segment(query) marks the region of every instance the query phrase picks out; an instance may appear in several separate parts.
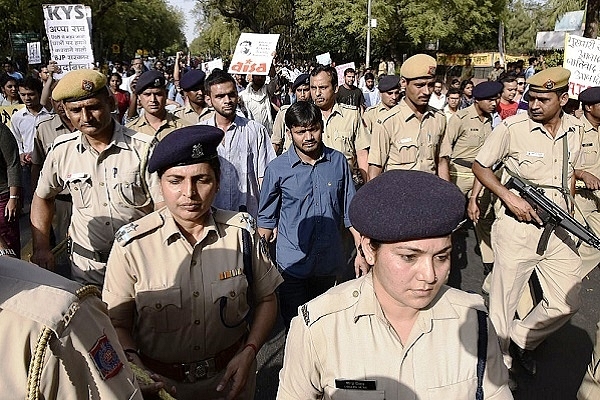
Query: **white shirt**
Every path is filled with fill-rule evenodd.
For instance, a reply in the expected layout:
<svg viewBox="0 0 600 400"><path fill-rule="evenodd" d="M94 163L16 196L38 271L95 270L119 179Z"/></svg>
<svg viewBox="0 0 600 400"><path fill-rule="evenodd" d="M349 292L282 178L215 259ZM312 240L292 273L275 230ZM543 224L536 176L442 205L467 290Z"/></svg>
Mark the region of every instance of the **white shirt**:
<svg viewBox="0 0 600 400"><path fill-rule="evenodd" d="M363 95L365 102L365 107L367 108L373 106L377 104L381 101L380 93L377 87L377 86L374 85L373 89L369 90L366 86L362 89Z"/></svg>
<svg viewBox="0 0 600 400"><path fill-rule="evenodd" d="M36 116L33 114L25 107L18 111L12 116L11 123L11 129L19 147L19 152L20 154L32 152L34 147L35 129L38 123L52 116L43 106Z"/></svg>
<svg viewBox="0 0 600 400"><path fill-rule="evenodd" d="M273 117L271 113L271 104L267 88L267 82L257 91L253 89L252 84L248 84L247 88L239 95L242 99L247 110L251 113L254 118L254 120L264 126L267 130L270 136L273 129ZM232 210L236 212L240 210Z"/></svg>
<svg viewBox="0 0 600 400"><path fill-rule="evenodd" d="M443 110L446 103L446 95L442 93L439 97L434 93L432 93L428 103L430 106L439 110Z"/></svg>

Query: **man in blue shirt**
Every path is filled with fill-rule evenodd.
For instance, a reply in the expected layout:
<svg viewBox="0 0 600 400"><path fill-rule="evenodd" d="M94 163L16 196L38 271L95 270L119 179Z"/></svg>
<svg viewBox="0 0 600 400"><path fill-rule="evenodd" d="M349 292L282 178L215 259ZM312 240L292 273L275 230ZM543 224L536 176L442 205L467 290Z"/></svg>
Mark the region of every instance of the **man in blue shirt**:
<svg viewBox="0 0 600 400"><path fill-rule="evenodd" d="M343 154L322 144L323 122L320 109L312 103L300 101L290 106L285 116L286 127L290 130L293 146L286 152L267 165L261 189L258 218L259 234L266 240L272 242L276 239L277 264L285 281L279 288L281 313L287 329L299 306L323 293L336 283L336 276L345 265L345 261L342 236L344 227L350 229L355 243L359 243L359 235L351 226L348 216L348 207L355 193L355 189L348 163ZM367 272L366 263L361 256L357 256L355 263L356 276Z"/></svg>

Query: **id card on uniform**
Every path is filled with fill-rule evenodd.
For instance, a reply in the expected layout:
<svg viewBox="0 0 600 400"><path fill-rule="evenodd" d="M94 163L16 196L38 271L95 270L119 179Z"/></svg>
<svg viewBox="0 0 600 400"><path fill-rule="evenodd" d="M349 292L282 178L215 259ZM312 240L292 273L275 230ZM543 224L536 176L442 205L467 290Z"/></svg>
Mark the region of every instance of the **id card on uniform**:
<svg viewBox="0 0 600 400"><path fill-rule="evenodd" d="M356 390L367 390L372 391L376 390L376 380L355 380L339 379L335 379L335 386L337 389Z"/></svg>

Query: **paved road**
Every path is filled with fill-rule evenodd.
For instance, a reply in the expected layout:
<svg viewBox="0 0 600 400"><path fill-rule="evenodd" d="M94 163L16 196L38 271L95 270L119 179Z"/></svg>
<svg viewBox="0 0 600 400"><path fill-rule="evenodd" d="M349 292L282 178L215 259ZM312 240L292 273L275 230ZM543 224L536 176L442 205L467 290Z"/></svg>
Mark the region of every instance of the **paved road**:
<svg viewBox="0 0 600 400"><path fill-rule="evenodd" d="M570 322L546 340L534 353L538 362L538 374L534 377L519 377L519 389L515 394L515 400L574 400L590 356L595 335L595 327L600 317L600 272L597 267L583 282L581 291L583 306ZM258 366L256 400L275 400L278 384L278 376L283 360L283 352L285 337L283 323L279 320L272 334L271 338L258 355ZM461 266L452 273L452 281L462 289L480 293L483 276L482 272L483 268L480 258L475 252L474 232L468 229L464 242L460 240L455 244L454 265ZM30 238L30 232L28 224L28 215L21 218L23 248L25 248Z"/></svg>

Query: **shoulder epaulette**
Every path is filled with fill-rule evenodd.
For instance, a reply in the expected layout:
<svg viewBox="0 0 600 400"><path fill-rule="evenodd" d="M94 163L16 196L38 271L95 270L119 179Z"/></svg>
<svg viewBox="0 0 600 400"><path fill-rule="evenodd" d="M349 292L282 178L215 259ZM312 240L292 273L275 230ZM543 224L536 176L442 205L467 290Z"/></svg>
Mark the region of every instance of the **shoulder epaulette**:
<svg viewBox="0 0 600 400"><path fill-rule="evenodd" d="M454 306L469 308L487 312L483 298L479 294L466 292L457 290L446 286L446 291L445 295L447 300Z"/></svg>
<svg viewBox="0 0 600 400"><path fill-rule="evenodd" d="M38 129L39 126L43 124L47 124L48 123L53 122L58 118L60 118L58 114L54 114L48 118L44 119L40 121L35 125L35 129Z"/></svg>
<svg viewBox="0 0 600 400"><path fill-rule="evenodd" d="M517 114L509 117L503 120L502 123L507 127L509 127L515 124L516 124L528 121L529 119L528 113L520 113L522 114Z"/></svg>
<svg viewBox="0 0 600 400"><path fill-rule="evenodd" d="M146 143L151 143L153 139L153 136L139 132L136 131L126 126L125 125L122 129L123 134L137 140L139 140Z"/></svg>
<svg viewBox="0 0 600 400"><path fill-rule="evenodd" d="M52 149L54 149L61 145L65 143L70 142L79 138L81 134L78 130L75 132L68 133L61 135L59 135L54 141L52 145Z"/></svg>
<svg viewBox="0 0 600 400"><path fill-rule="evenodd" d="M351 284L345 284L341 286L337 286L331 289L324 294L306 303L300 307L299 314L307 327L309 327L324 317L331 314L348 309L357 303L364 280L356 280Z"/></svg>
<svg viewBox="0 0 600 400"><path fill-rule="evenodd" d="M456 116L458 118L463 119L468 115L468 111L464 111L467 109L460 109L462 110L458 110L453 116Z"/></svg>
<svg viewBox="0 0 600 400"><path fill-rule="evenodd" d="M225 210L217 209L213 209L213 217L216 222L228 225L237 227L248 231L252 234L254 234L256 227L256 222L254 218L249 214L245 212L237 212Z"/></svg>
<svg viewBox="0 0 600 400"><path fill-rule="evenodd" d="M165 222L159 212L154 212L135 221L121 227L115 234L115 242L121 246L124 247L134 239L154 230L162 226Z"/></svg>

